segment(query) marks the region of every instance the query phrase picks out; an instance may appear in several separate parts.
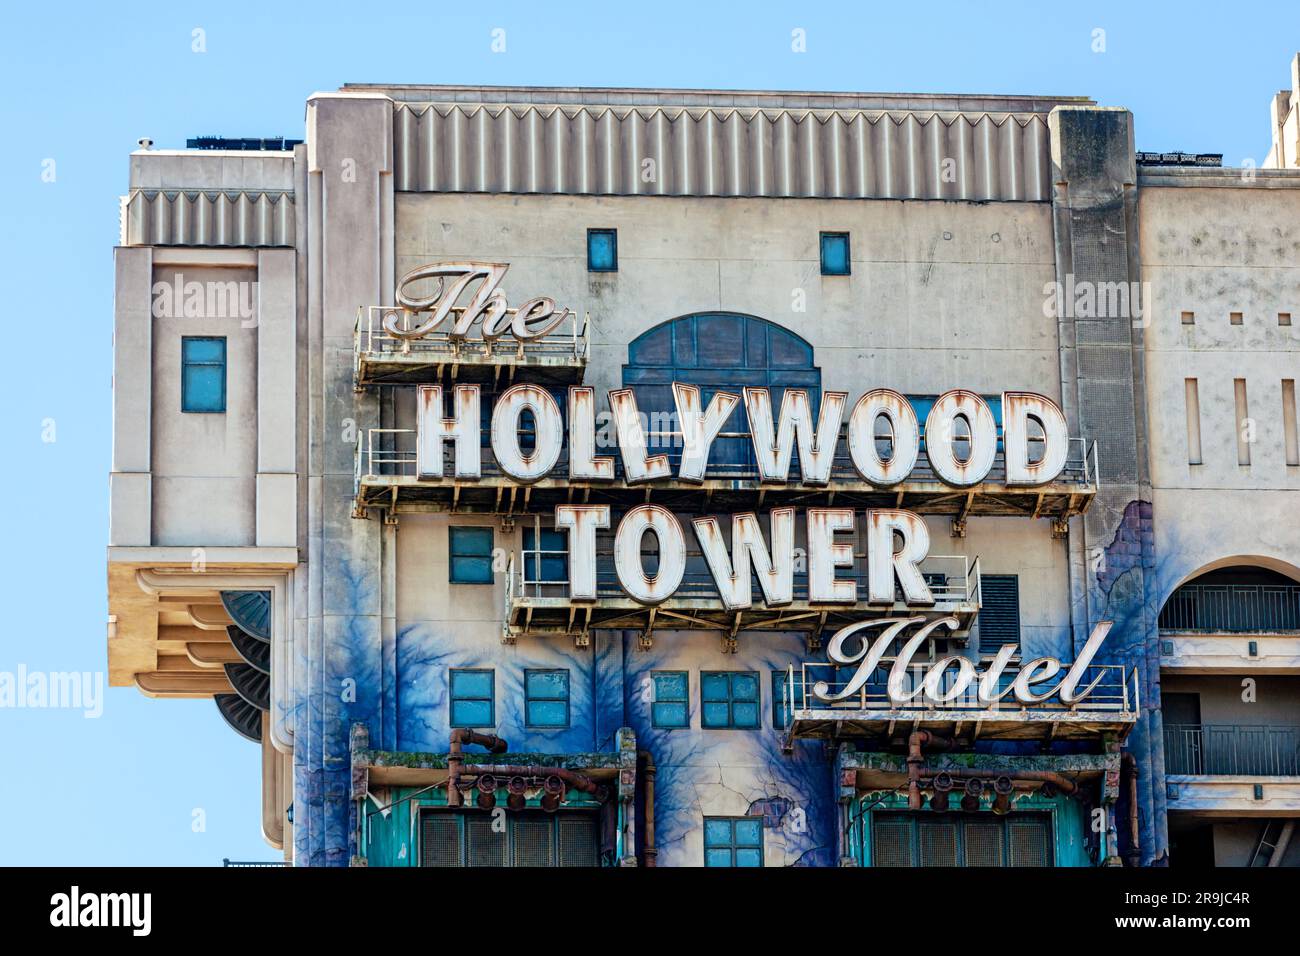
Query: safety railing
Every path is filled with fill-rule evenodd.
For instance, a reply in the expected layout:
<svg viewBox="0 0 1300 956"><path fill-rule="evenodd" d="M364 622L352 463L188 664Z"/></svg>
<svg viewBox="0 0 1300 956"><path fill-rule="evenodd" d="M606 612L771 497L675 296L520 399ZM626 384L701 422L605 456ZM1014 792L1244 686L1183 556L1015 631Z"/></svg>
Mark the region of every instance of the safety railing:
<svg viewBox="0 0 1300 956"><path fill-rule="evenodd" d="M1137 669L1115 664L1091 665L1085 668L1077 686L1084 689L1098 682L1088 695L1070 706L1055 699L1023 705L1009 692L1022 664L1012 662L998 677L998 691L1002 698L988 703L978 700L978 680L949 700L944 700L957 686L959 671L954 668L944 670L937 695L923 690L923 680L931 671L924 662L909 667L903 677L902 691L916 695L904 703L896 702L888 692L888 679L895 659L886 656L866 682L848 696L840 697L856 674L857 666L814 661L789 665L781 692L787 732L799 718L819 721L869 713L888 713L891 719L904 720L919 717L958 719L962 713L986 715L992 712L1027 719L1049 719L1073 713L1096 713L1099 720L1136 715L1139 704Z"/></svg>
<svg viewBox="0 0 1300 956"><path fill-rule="evenodd" d="M413 356L435 363L447 362L468 363L490 359L494 356L535 357L541 359L578 362L587 359L589 344L589 314L580 321L577 313L569 312L570 322L539 338L522 340L507 332L491 340L481 337L481 327L476 326L474 336L457 337L440 328L415 338L394 335L384 326L387 317L394 317L403 331L417 326L430 313L414 313L396 306L366 306L359 309L354 334L354 349L358 356L376 360L387 358ZM452 309L448 324L453 324L466 311L460 307ZM515 309L506 309L506 316L515 313Z"/></svg>
<svg viewBox="0 0 1300 956"><path fill-rule="evenodd" d="M1169 598L1159 614L1159 629L1171 632L1229 633L1273 632L1300 630L1300 585L1213 585L1192 583L1179 587Z"/></svg>
<svg viewBox="0 0 1300 956"><path fill-rule="evenodd" d="M412 477L416 475L416 429L370 429L360 448L357 474L369 476ZM749 444L749 433L730 432L721 434L713 444L705 474L706 480L761 481ZM1062 471L1054 481L1085 491L1097 486L1096 442L1085 445L1084 439L1070 439L1071 452ZM863 484L863 480L853 465L847 450L847 440L842 433L830 474L829 487ZM677 474L682 450L680 444L662 443L663 437L677 434L672 432L651 432L649 437L661 440L648 442L648 455L666 455L673 475ZM935 473L923 448L907 481L944 483ZM481 449L481 474L485 478L505 477L485 436ZM613 457L615 481L624 480L624 470L617 446L611 443L603 445L598 441L597 454ZM985 482L998 484L1006 481L1005 457L1000 449ZM553 477L564 479L568 472L568 446L565 442L552 472ZM454 475L454 443L444 442L443 473ZM792 461L790 476L792 482L799 482L799 465ZM728 446L727 441L742 441L744 446Z"/></svg>
<svg viewBox="0 0 1300 956"><path fill-rule="evenodd" d="M1164 727L1165 771L1169 774L1263 776L1300 776L1300 725L1172 724Z"/></svg>
<svg viewBox="0 0 1300 956"><path fill-rule="evenodd" d="M564 550L526 549L512 555L508 564L507 605L518 598L562 598L568 595L568 552ZM979 558L972 560L962 555L930 555L918 565L938 608L979 606L980 594ZM717 585L702 553L688 547L685 573L673 596L677 599L721 599ZM627 597L615 571L612 538L602 537L597 540L596 565L596 599ZM856 555L854 567L837 569L837 579L854 582L859 602L868 603L867 575L864 555ZM793 601L804 602L809 598L808 573L796 571L793 577ZM763 591L753 582L751 596L756 606L763 607ZM647 553L642 557L649 572L653 573L653 558ZM905 603L901 590L895 590L895 604Z"/></svg>

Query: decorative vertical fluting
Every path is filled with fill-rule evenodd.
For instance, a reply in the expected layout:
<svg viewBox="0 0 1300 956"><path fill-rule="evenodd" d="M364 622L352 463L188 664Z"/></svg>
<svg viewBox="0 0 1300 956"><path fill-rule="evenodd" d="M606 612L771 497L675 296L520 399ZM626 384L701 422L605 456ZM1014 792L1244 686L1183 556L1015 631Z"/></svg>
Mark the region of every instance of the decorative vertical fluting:
<svg viewBox="0 0 1300 956"><path fill-rule="evenodd" d="M1141 772L1139 799L1142 863L1164 860L1167 845L1162 782L1155 771L1163 766L1160 729L1158 631L1149 592L1155 570L1145 406L1143 334L1146 301L1109 295L1121 282L1129 292L1139 280L1136 174L1131 113L1121 108L1056 107L1050 115L1057 302L1063 401L1072 433L1097 441L1101 480L1098 497L1083 518L1073 520L1069 537L1073 636L1076 653L1094 624L1103 619L1115 622L1104 655L1138 671L1143 714L1124 746L1136 755ZM1119 833L1121 853L1129 853L1126 825L1107 824ZM1122 796L1118 811L1127 813L1127 802ZM1106 307L1121 300L1128 308Z"/></svg>
<svg viewBox="0 0 1300 956"><path fill-rule="evenodd" d="M357 438L379 422L376 398L353 391L352 344L357 306L382 301L391 284L393 214L391 180L392 108L387 97L346 93L313 96L307 107L309 395L308 547L309 601L306 717L310 728L302 742L308 752L298 760L295 775L295 816L307 831L300 834L298 862L314 865L346 865L355 854L356 806L350 803L349 731L354 722L364 724L372 740L383 740L382 539L380 522L352 519L354 460Z"/></svg>

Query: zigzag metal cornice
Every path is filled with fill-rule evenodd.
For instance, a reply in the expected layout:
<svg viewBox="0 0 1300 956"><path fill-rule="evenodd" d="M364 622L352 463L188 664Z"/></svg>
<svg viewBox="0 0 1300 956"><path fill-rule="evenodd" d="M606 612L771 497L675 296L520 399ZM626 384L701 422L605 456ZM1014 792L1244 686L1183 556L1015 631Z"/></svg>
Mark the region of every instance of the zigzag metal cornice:
<svg viewBox="0 0 1300 956"><path fill-rule="evenodd" d="M1049 137L1046 113L752 108L403 103L394 104L395 174L398 191L569 194L635 196L861 198L991 201L1047 201L1050 197Z"/></svg>
<svg viewBox="0 0 1300 956"><path fill-rule="evenodd" d="M184 189L136 188L124 199L122 207L123 245L243 247L292 247L295 239L294 197L291 193L279 191L192 190Z"/></svg>

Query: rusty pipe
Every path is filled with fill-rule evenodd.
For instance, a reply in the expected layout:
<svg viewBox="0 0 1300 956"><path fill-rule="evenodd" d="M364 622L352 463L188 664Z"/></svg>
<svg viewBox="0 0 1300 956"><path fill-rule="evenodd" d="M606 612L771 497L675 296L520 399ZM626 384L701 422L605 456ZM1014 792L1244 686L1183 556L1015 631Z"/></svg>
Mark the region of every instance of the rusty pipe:
<svg viewBox="0 0 1300 956"><path fill-rule="evenodd" d="M1128 819L1130 839L1130 847L1127 855L1129 867L1138 867L1141 861L1139 807L1138 802L1138 783L1140 771L1135 755L1129 750L1121 754L1121 774L1127 772L1128 782Z"/></svg>
<svg viewBox="0 0 1300 956"><path fill-rule="evenodd" d="M908 806L910 810L921 810L922 800L920 784L920 772L925 760L923 748L929 747L933 750L947 750L951 748L952 741L924 730L911 732L908 738L908 754L907 758L908 774Z"/></svg>
<svg viewBox="0 0 1300 956"><path fill-rule="evenodd" d="M447 761L448 773L447 803L448 807L460 807L463 801L458 782L463 771L463 745L467 743L483 746L491 753L498 754L507 752L508 744L506 740L495 735L485 734L466 728L456 728L451 731Z"/></svg>
<svg viewBox="0 0 1300 956"><path fill-rule="evenodd" d="M919 768L919 777L931 777L931 786L934 779L944 775L959 779L982 779L995 780L1000 777L1008 777L1015 781L1027 781L1052 783L1063 793L1070 795L1077 791L1078 787L1076 782L1054 771L1018 770L1001 773L994 770L977 770L962 768L947 768L935 771L923 766Z"/></svg>
<svg viewBox="0 0 1300 956"><path fill-rule="evenodd" d="M598 796L602 788L589 777L566 769L531 765L483 765L475 764L462 767L460 772L464 774L535 777L545 778L555 776L565 783L567 789L571 789L588 794Z"/></svg>
<svg viewBox="0 0 1300 956"><path fill-rule="evenodd" d="M643 804L644 824L642 841L643 865L648 868L655 868L657 864L657 849L655 843L655 792L656 764L651 753L643 750L638 752L637 759L642 766L641 773L644 789L644 799Z"/></svg>

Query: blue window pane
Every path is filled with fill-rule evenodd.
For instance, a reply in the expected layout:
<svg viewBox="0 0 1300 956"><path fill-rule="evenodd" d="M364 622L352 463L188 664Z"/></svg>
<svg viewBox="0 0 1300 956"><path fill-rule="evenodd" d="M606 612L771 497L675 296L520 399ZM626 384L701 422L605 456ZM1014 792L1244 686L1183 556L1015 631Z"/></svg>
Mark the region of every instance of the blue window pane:
<svg viewBox="0 0 1300 956"><path fill-rule="evenodd" d="M451 571L450 578L451 583L466 584L493 584L493 572L490 558L466 557L453 557L450 566Z"/></svg>
<svg viewBox="0 0 1300 956"><path fill-rule="evenodd" d="M721 849L707 849L705 855L705 863L706 867L713 867L722 868L732 866L731 859L732 850L725 848Z"/></svg>
<svg viewBox="0 0 1300 956"><path fill-rule="evenodd" d="M762 866L762 861L761 850L757 849L750 849L740 848L735 851L735 867L747 867L754 868Z"/></svg>
<svg viewBox="0 0 1300 956"><path fill-rule="evenodd" d="M225 410L224 393L224 368L209 366L187 366L183 373L183 412L221 412Z"/></svg>
<svg viewBox="0 0 1300 956"><path fill-rule="evenodd" d="M225 359L225 340L220 338L195 338L187 337L182 339L183 349L183 358L186 363L222 363Z"/></svg>
<svg viewBox="0 0 1300 956"><path fill-rule="evenodd" d="M758 682L756 673L736 673L732 675L732 695L734 699L743 700L758 700Z"/></svg>
<svg viewBox="0 0 1300 956"><path fill-rule="evenodd" d="M568 710L566 701L540 700L528 701L527 708L527 722L530 727L564 727L568 725Z"/></svg>
<svg viewBox="0 0 1300 956"><path fill-rule="evenodd" d="M735 844L738 846L755 847L762 845L761 818L734 820Z"/></svg>
<svg viewBox="0 0 1300 956"><path fill-rule="evenodd" d="M820 239L821 263L821 275L850 275L849 237L848 233L821 233Z"/></svg>
<svg viewBox="0 0 1300 956"><path fill-rule="evenodd" d="M684 672L661 672L653 675L655 696L656 701L686 701L688 697L688 674Z"/></svg>
<svg viewBox="0 0 1300 956"><path fill-rule="evenodd" d="M758 711L758 703L735 702L732 706L732 725L738 728L755 728L759 726Z"/></svg>
<svg viewBox="0 0 1300 956"><path fill-rule="evenodd" d="M587 233L588 257L588 270L595 272L610 272L617 271L617 234L615 229L589 229Z"/></svg>
<svg viewBox="0 0 1300 956"><path fill-rule="evenodd" d="M730 698L729 675L724 672L701 672L701 698L705 701L726 701Z"/></svg>
<svg viewBox="0 0 1300 956"><path fill-rule="evenodd" d="M729 705L724 702L705 702L702 707L702 723L704 727L717 728L730 726L729 716Z"/></svg>
<svg viewBox="0 0 1300 956"><path fill-rule="evenodd" d="M652 705L652 724L658 728L682 728L688 726L688 705L683 702L657 702Z"/></svg>
<svg viewBox="0 0 1300 956"><path fill-rule="evenodd" d="M493 675L491 671L476 670L472 671L460 671L452 670L451 675L451 695L455 698L490 698L493 693Z"/></svg>
<svg viewBox="0 0 1300 956"><path fill-rule="evenodd" d="M451 722L453 726L493 726L491 701L465 700L452 702L451 713Z"/></svg>
<svg viewBox="0 0 1300 956"><path fill-rule="evenodd" d="M704 827L705 845L710 847L717 846L730 846L732 842L732 823L731 819L706 818Z"/></svg>
<svg viewBox="0 0 1300 956"><path fill-rule="evenodd" d="M569 675L567 671L557 670L531 670L526 673L526 693L529 698L538 699L567 700L569 692Z"/></svg>

